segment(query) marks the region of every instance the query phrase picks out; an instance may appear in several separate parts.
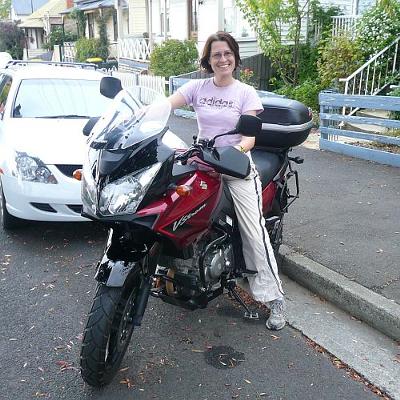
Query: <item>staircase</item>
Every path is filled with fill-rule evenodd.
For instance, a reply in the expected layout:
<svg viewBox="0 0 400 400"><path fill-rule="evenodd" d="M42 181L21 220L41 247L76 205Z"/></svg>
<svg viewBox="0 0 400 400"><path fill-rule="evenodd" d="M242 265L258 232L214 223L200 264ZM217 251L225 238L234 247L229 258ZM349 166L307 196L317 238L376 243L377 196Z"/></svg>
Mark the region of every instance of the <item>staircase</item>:
<svg viewBox="0 0 400 400"><path fill-rule="evenodd" d="M397 39L374 56L347 78L341 79L339 80L344 83L344 95L375 95L381 92L391 84L395 83L400 77L400 35Z"/></svg>

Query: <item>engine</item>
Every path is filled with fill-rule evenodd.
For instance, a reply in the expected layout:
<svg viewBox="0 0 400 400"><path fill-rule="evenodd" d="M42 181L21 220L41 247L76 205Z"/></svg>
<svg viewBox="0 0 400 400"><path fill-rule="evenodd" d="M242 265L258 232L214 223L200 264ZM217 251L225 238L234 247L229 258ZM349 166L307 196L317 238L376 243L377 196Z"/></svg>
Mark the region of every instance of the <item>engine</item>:
<svg viewBox="0 0 400 400"><path fill-rule="evenodd" d="M163 270L167 278L166 288L169 295L190 297L196 294L203 287L202 283L201 270L200 264L203 263L205 285L209 290L219 282L221 275L225 272L229 272L234 266L233 248L231 243L221 244L218 245L218 240L211 241L209 237L208 240L200 240L194 247L194 257L187 260L169 257L163 260L163 267L159 267L158 271L159 273ZM168 282L168 278L173 278L179 285Z"/></svg>

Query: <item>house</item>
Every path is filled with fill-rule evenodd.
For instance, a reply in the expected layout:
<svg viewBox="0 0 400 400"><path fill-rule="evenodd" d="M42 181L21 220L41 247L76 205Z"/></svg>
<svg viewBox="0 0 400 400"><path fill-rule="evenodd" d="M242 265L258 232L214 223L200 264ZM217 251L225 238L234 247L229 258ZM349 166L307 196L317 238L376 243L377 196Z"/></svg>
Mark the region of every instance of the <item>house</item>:
<svg viewBox="0 0 400 400"><path fill-rule="evenodd" d="M38 50L42 49L48 35L54 26L63 26L64 21L61 13L67 6L67 0L50 0L35 11L21 23L20 22L19 27L24 29L26 36L26 50Z"/></svg>
<svg viewBox="0 0 400 400"><path fill-rule="evenodd" d="M85 36L89 38L99 38L99 30L98 17L102 16L106 18L107 37L110 43L110 56L117 56L117 41L119 36L128 35L128 6L126 0L76 0L73 8L69 9L68 12L74 8L84 12L86 19L86 23Z"/></svg>
<svg viewBox="0 0 400 400"><path fill-rule="evenodd" d="M49 1L47 0L11 0L11 21L23 21L39 8Z"/></svg>

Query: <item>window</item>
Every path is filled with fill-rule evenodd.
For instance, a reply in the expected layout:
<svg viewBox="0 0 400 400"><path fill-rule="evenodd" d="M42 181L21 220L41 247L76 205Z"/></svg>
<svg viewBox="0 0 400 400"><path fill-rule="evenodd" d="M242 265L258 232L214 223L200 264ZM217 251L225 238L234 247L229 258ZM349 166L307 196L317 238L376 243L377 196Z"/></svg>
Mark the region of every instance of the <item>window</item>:
<svg viewBox="0 0 400 400"><path fill-rule="evenodd" d="M94 38L94 14L92 13L88 13L87 16L88 26L88 30L89 38Z"/></svg>
<svg viewBox="0 0 400 400"><path fill-rule="evenodd" d="M103 113L112 100L101 95L99 91L100 81L94 80L64 79L28 79L22 80L15 100L15 106L13 112L13 118L56 118L80 116L92 117L99 116Z"/></svg>
<svg viewBox="0 0 400 400"><path fill-rule="evenodd" d="M255 34L253 30L248 23L244 17L242 13L235 4L235 0L223 0L224 12L224 30L232 34L236 38L245 38L247 37L254 38Z"/></svg>
<svg viewBox="0 0 400 400"><path fill-rule="evenodd" d="M4 75L1 77L0 88L0 114L1 118L2 118L8 98L9 93L12 83L12 79L10 76Z"/></svg>

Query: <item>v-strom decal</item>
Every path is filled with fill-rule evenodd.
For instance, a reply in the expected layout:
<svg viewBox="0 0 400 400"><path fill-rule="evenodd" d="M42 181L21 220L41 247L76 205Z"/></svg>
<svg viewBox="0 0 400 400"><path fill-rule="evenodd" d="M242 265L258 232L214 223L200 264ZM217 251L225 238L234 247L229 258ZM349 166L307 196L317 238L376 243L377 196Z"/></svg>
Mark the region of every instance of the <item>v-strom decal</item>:
<svg viewBox="0 0 400 400"><path fill-rule="evenodd" d="M204 208L206 207L206 203L205 203L195 210L183 216L178 220L173 223L173 230L174 232L181 226L185 224L188 220L194 216Z"/></svg>

